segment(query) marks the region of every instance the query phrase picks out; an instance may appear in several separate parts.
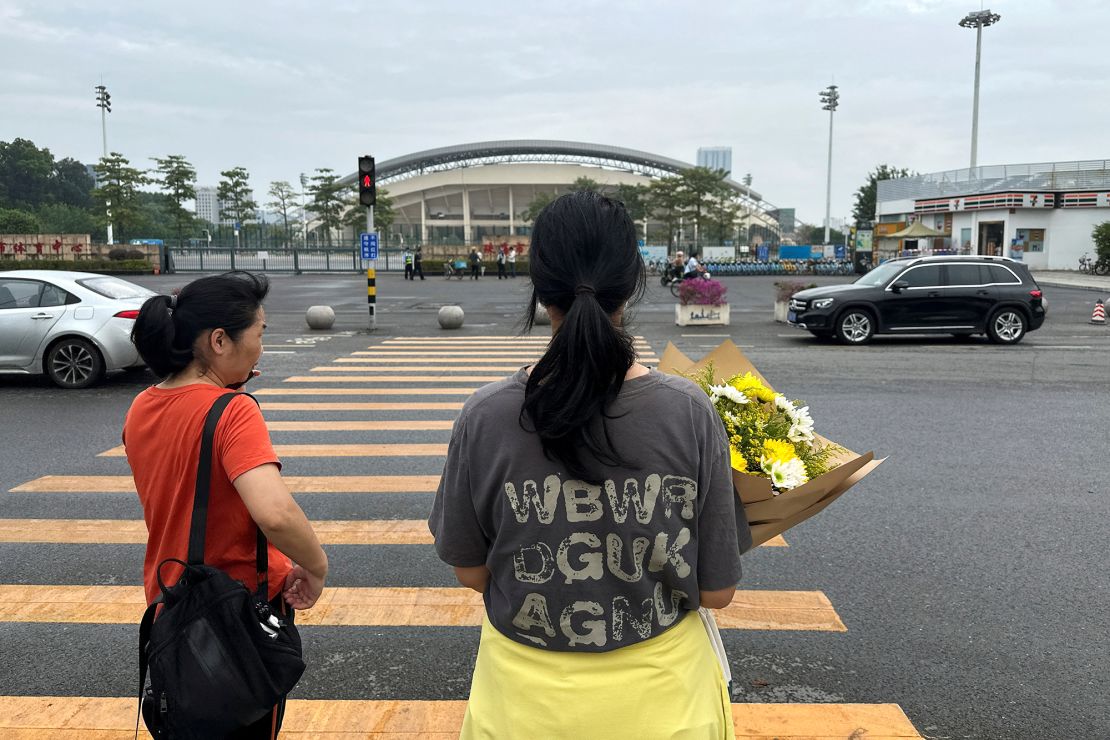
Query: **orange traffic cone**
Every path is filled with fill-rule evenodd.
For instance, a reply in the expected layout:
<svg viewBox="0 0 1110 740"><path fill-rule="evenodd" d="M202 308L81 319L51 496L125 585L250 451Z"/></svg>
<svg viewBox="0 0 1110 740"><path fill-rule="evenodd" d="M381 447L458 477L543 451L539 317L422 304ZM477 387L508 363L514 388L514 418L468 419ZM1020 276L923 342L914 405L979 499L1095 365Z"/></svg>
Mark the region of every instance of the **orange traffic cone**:
<svg viewBox="0 0 1110 740"><path fill-rule="evenodd" d="M1095 304L1092 316L1089 323L1093 324L1106 325L1106 316L1104 304L1102 299L1098 299Z"/></svg>

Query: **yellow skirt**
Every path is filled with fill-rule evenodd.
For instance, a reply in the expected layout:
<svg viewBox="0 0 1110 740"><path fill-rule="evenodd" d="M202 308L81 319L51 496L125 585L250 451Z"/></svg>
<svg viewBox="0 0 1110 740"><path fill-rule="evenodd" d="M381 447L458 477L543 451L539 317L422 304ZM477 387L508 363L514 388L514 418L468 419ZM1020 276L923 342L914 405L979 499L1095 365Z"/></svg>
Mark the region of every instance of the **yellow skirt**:
<svg viewBox="0 0 1110 740"><path fill-rule="evenodd" d="M567 738L574 740L664 739L731 740L734 735L729 694L720 668L697 612L690 612L681 622L659 636L634 645L602 653L559 652L530 647L506 638L484 618L468 706L461 734L463 739L492 738L498 740Z"/></svg>

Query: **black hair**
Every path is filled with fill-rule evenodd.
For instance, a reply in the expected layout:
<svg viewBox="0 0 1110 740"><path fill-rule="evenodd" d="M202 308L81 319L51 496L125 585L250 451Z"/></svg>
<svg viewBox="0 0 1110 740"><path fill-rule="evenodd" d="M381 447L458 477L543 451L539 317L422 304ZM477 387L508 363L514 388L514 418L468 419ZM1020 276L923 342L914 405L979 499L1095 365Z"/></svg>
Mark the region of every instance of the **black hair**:
<svg viewBox="0 0 1110 740"><path fill-rule="evenodd" d="M565 194L547 205L535 219L530 248L529 269L533 289L524 324L530 331L538 303L558 309L564 316L543 357L536 363L528 380L520 418L522 428L527 420L540 438L546 457L561 462L572 476L593 481L603 479L596 467L621 464L606 425L607 408L620 392L626 373L636 359L632 338L623 327L614 324L611 316L642 297L646 284L644 265L638 249L635 226L622 203L597 193L584 191Z"/></svg>
<svg viewBox="0 0 1110 740"><path fill-rule="evenodd" d="M257 321L258 311L269 290L269 283L265 277L242 271L234 271L219 275L200 278L186 285L176 296L158 295L149 298L142 306L132 331L131 338L147 366L161 379L183 371L195 358L194 346L198 338L206 331L222 328L236 342L243 332Z"/></svg>

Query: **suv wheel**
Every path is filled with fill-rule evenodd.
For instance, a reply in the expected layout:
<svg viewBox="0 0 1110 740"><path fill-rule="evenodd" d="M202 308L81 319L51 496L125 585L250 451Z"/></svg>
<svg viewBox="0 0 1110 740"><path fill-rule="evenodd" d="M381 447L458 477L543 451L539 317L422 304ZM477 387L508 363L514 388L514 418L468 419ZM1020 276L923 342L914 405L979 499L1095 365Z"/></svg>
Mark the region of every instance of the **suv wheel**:
<svg viewBox="0 0 1110 740"><path fill-rule="evenodd" d="M62 340L49 349L45 357L44 368L50 380L60 387L67 389L82 389L90 386L99 380L104 371L104 362L97 348L89 341L76 337L70 337Z"/></svg>
<svg viewBox="0 0 1110 740"><path fill-rule="evenodd" d="M841 344L858 345L867 343L874 336L874 319L868 311L861 309L849 309L838 317L836 325L836 335Z"/></svg>
<svg viewBox="0 0 1110 740"><path fill-rule="evenodd" d="M1026 333L1027 321L1020 310L1013 308L1003 308L993 314L987 324L988 335L992 342L1000 344L1014 344L1020 341Z"/></svg>

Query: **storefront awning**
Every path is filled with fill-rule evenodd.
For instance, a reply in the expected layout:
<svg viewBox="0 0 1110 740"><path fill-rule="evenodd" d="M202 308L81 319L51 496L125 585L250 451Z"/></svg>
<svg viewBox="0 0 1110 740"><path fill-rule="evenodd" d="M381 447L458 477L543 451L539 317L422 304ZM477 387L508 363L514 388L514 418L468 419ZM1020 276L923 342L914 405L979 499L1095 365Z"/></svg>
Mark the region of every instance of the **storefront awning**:
<svg viewBox="0 0 1110 740"><path fill-rule="evenodd" d="M906 228L900 231L894 233L881 236L880 238L889 239L910 239L936 237L944 237L948 235L943 232L929 227L920 221L916 221Z"/></svg>

